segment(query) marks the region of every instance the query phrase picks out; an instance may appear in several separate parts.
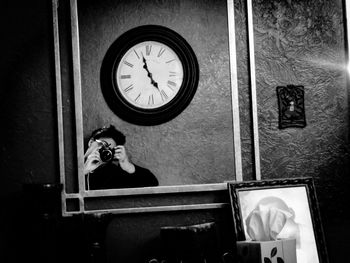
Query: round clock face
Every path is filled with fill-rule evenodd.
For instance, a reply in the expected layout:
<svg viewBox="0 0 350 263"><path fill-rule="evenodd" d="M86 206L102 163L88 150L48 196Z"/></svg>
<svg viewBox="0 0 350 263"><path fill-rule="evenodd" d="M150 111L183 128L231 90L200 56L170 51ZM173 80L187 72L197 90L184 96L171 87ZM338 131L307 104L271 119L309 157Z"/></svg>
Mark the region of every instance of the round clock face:
<svg viewBox="0 0 350 263"><path fill-rule="evenodd" d="M115 76L118 89L120 93L131 105L144 109L153 109L161 107L172 101L178 93L183 82L183 68L181 60L171 47L156 41L144 41L129 48L118 64Z"/></svg>
<svg viewBox="0 0 350 263"><path fill-rule="evenodd" d="M191 47L184 38L174 31L166 27L155 25L145 25L130 30L121 35L109 48L103 60L101 67L101 89L107 103L116 115L128 122L141 125L157 125L169 121L181 113L189 104L194 96L197 89L199 78L199 68L196 56Z"/></svg>

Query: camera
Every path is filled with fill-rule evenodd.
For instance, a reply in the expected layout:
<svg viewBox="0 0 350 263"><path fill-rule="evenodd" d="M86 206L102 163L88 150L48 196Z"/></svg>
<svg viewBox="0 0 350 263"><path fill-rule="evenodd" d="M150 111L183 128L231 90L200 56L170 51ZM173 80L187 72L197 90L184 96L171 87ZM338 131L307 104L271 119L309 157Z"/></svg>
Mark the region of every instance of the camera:
<svg viewBox="0 0 350 263"><path fill-rule="evenodd" d="M104 141L100 149L99 150L100 157L103 162L109 162L113 160L114 154L114 149L109 147Z"/></svg>

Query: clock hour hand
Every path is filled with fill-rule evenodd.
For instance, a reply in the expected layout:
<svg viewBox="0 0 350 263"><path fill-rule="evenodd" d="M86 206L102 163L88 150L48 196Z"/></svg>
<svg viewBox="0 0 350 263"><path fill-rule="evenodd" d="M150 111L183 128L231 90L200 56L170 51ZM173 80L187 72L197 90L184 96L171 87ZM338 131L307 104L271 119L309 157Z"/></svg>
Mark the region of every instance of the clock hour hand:
<svg viewBox="0 0 350 263"><path fill-rule="evenodd" d="M147 66L147 62L145 58L143 56L143 64L144 62L143 68L147 71L147 75L151 80L151 84L158 89L160 88L158 88L158 84L157 82L153 80L152 75L152 73L150 73Z"/></svg>

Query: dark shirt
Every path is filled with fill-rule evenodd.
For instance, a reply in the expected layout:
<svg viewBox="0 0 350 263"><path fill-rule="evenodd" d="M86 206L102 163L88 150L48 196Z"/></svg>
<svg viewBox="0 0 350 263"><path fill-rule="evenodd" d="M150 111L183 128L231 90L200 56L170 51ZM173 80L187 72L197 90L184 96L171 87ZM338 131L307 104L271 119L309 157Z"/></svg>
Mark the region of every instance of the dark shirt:
<svg viewBox="0 0 350 263"><path fill-rule="evenodd" d="M158 186L158 181L151 171L145 168L135 165L135 172L131 174L125 171L118 165L111 163L98 167L94 172L89 174L87 178L87 186L89 190L103 189L124 188L144 187L153 186Z"/></svg>

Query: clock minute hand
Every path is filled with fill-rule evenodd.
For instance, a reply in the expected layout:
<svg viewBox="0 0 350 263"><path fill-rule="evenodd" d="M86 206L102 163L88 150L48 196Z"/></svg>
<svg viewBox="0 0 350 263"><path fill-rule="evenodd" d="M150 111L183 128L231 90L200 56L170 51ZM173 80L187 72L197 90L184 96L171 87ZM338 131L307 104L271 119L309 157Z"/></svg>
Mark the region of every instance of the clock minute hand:
<svg viewBox="0 0 350 263"><path fill-rule="evenodd" d="M151 84L158 89L159 89L158 87L158 83L154 81L152 77L152 73L150 73L147 66L147 62L145 58L143 56L143 63L144 63L143 67L147 72L148 74L147 75L151 80Z"/></svg>
<svg viewBox="0 0 350 263"><path fill-rule="evenodd" d="M148 67L147 66L147 62L145 58L143 56L143 64L144 62L143 68L149 73Z"/></svg>
<svg viewBox="0 0 350 263"><path fill-rule="evenodd" d="M152 73L149 72L146 59L143 57L143 63L144 63L143 67L147 72L148 74L147 75L151 80L153 83Z"/></svg>

